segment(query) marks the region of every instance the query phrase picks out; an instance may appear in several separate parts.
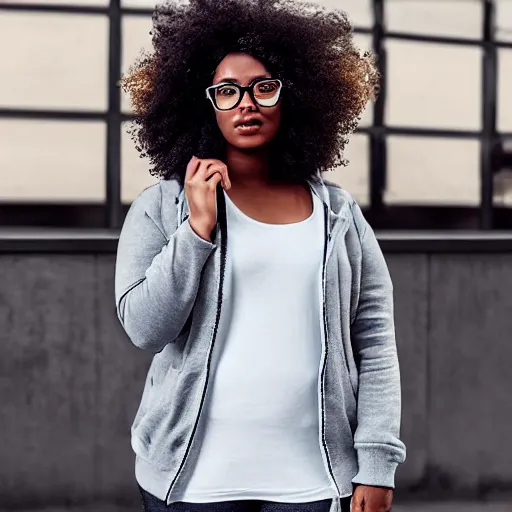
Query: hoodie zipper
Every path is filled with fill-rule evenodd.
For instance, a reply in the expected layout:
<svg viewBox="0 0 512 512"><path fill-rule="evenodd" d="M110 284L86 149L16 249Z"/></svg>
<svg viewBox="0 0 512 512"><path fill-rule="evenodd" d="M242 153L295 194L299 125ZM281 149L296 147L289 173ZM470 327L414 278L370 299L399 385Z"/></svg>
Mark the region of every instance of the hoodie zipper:
<svg viewBox="0 0 512 512"><path fill-rule="evenodd" d="M322 446L325 457L324 463L328 472L330 478L336 490L338 499L341 495L340 490L333 475L332 466L328 452L325 436L325 415L324 392L324 381L328 352L328 339L326 311L325 290L326 265L328 248L332 238L332 233L328 233L328 211L327 206L324 202L324 245L321 282L321 287L323 330L323 358L319 386L321 413L321 436Z"/></svg>
<svg viewBox="0 0 512 512"><path fill-rule="evenodd" d="M227 231L226 220L225 200L223 194L222 189L218 184L217 193L217 197L222 196L219 200L219 213L221 236L221 245L220 249L221 253L220 278L219 281L216 317L207 360L206 376L201 398L198 412L191 435L187 444L186 450L177 472L171 483L165 498L167 504L170 495L184 467L187 458L198 426L201 413L205 400L209 378L213 349L218 330L222 305L223 295L223 286L226 263Z"/></svg>

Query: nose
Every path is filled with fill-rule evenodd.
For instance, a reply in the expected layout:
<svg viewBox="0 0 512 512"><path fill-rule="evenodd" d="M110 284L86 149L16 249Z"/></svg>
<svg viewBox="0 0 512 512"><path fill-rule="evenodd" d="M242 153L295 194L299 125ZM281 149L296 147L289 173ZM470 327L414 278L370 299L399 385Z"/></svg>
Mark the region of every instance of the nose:
<svg viewBox="0 0 512 512"><path fill-rule="evenodd" d="M251 97L249 93L249 91L244 91L239 107L242 109L251 107L256 108L256 106Z"/></svg>

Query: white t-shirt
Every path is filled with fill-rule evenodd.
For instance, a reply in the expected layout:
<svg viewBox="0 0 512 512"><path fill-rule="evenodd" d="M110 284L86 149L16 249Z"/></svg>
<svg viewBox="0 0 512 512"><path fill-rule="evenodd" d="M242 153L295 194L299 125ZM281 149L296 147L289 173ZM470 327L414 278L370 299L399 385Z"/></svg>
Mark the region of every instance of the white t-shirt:
<svg viewBox="0 0 512 512"><path fill-rule="evenodd" d="M177 485L177 500L200 503L246 499L288 502L307 502L337 497L324 464L319 429L320 422L318 396L321 354L322 315L320 308L321 278L324 238L322 201L313 193L314 212L307 220L293 224L277 225L258 222L242 213L225 193L228 229L227 271L224 285L229 292L224 298L215 353L219 356L212 361L208 392L190 457Z"/></svg>

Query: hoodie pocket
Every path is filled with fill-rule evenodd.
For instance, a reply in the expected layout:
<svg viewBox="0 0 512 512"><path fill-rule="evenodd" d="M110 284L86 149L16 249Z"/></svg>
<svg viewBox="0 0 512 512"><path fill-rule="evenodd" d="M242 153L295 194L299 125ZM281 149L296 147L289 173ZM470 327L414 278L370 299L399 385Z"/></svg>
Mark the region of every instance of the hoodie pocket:
<svg viewBox="0 0 512 512"><path fill-rule="evenodd" d="M146 378L141 398L137 412L132 423L131 430L132 434L134 434L138 427L140 423L143 419L151 405L152 400L154 393L154 378L155 368L153 363L149 369Z"/></svg>
<svg viewBox="0 0 512 512"><path fill-rule="evenodd" d="M147 406L144 407L144 412L139 421L132 431L132 446L137 456L155 467L167 471L175 465L176 450L183 441L183 423L188 413L186 403L188 390L184 389L181 380L181 372L169 365L161 371L162 378L158 384L154 379L153 386L149 382L150 389Z"/></svg>

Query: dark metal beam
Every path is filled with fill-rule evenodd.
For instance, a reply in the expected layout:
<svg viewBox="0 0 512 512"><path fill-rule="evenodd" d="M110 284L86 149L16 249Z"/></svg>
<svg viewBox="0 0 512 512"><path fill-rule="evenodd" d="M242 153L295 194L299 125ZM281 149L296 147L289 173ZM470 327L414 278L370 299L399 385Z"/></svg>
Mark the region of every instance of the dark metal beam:
<svg viewBox="0 0 512 512"><path fill-rule="evenodd" d="M418 34L408 33L396 31L387 31L384 38L425 43L433 43L451 45L472 46L481 47L485 45L484 40L476 38L467 38ZM512 42L502 41L496 41L495 39L494 44L499 48L512 48Z"/></svg>
<svg viewBox="0 0 512 512"><path fill-rule="evenodd" d="M373 133L380 133L384 136L400 136L445 138L464 139L480 139L482 136L482 130L452 130L446 129L428 128L408 126L388 126L390 125L378 127L370 126L361 126L356 129L356 133L363 133L371 135Z"/></svg>
<svg viewBox="0 0 512 512"><path fill-rule="evenodd" d="M64 5L34 4L0 3L0 11L27 12L49 13L64 14L73 14L106 15L108 14L108 7L94 6Z"/></svg>
<svg viewBox="0 0 512 512"><path fill-rule="evenodd" d="M383 194L385 189L387 165L386 140L384 136L384 115L386 100L386 76L387 72L386 55L384 44L385 17L384 14L384 0L373 0L374 25L373 28L373 51L378 59L378 65L382 76L379 95L374 105L373 114L373 128L370 133L370 174L369 178L370 198L371 209L380 209L383 204Z"/></svg>
<svg viewBox="0 0 512 512"><path fill-rule="evenodd" d="M49 202L20 201L13 198L0 202L0 226L10 226L23 229L30 225L33 229L50 229L54 228L79 229L104 229L106 204L100 200L94 202L72 201L74 200ZM438 204L403 204L397 205L385 205L381 211L374 212L364 205L360 205L368 221L375 230L389 229L394 230L459 232L479 229L480 211L479 206L453 206ZM496 206L494 210L494 229L512 230L512 209L505 206ZM123 203L123 214L125 216L132 202Z"/></svg>
<svg viewBox="0 0 512 512"><path fill-rule="evenodd" d="M109 57L108 80L108 98L106 156L106 192L107 210L106 227L116 229L121 227L123 220L121 196L121 95L118 83L121 76L122 30L121 0L110 0L109 11Z"/></svg>
<svg viewBox="0 0 512 512"><path fill-rule="evenodd" d="M57 110L27 109L0 108L0 118L37 120L41 119L48 120L71 121L105 121L107 116L105 112L97 111Z"/></svg>
<svg viewBox="0 0 512 512"><path fill-rule="evenodd" d="M476 38L467 38L431 35L425 34L418 34L395 31L387 31L385 34L385 38L409 41L427 43L433 43L453 45L482 46L482 39Z"/></svg>
<svg viewBox="0 0 512 512"><path fill-rule="evenodd" d="M29 228L0 228L0 254L42 254L46 253L61 254L115 254L118 245L119 235L119 230L83 229L51 229L45 230ZM400 232L376 231L377 238L384 253L417 253L430 254L445 253L458 254L501 253L508 254L512 253L512 234L508 232L498 232L486 233L470 231L466 232Z"/></svg>
<svg viewBox="0 0 512 512"><path fill-rule="evenodd" d="M497 91L497 50L494 44L496 21L494 0L484 0L484 24L483 28L484 40L484 48L482 64L482 103L481 108L483 137L481 141L480 158L481 193L481 216L480 225L481 229L489 230L493 228L493 199L494 191L493 158L494 146L496 142Z"/></svg>
<svg viewBox="0 0 512 512"><path fill-rule="evenodd" d="M0 118L34 120L81 121L106 121L109 113L100 111L45 110L31 109L18 109L0 108ZM376 129L385 136L402 136L447 138L464 139L481 139L483 130L468 130L427 128L412 126L383 126ZM371 134L377 130L371 125L369 126L361 126L357 128L356 133ZM122 112L120 116L121 122L128 122L134 120L134 115ZM512 134L503 133L503 137L511 137Z"/></svg>

